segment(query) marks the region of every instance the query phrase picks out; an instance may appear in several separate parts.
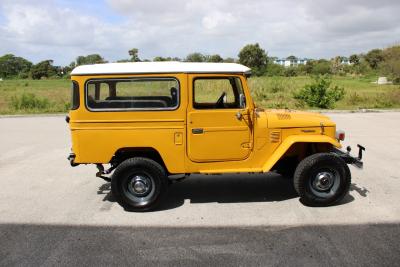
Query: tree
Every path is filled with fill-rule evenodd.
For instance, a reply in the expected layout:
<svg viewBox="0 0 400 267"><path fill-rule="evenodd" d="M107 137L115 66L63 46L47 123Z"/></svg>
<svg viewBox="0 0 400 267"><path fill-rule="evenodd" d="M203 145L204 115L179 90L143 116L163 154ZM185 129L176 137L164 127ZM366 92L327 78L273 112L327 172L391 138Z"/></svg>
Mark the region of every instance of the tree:
<svg viewBox="0 0 400 267"><path fill-rule="evenodd" d="M181 61L181 59L177 57L166 57L166 58L159 56L156 57L152 60L156 62L159 61Z"/></svg>
<svg viewBox="0 0 400 267"><path fill-rule="evenodd" d="M136 48L132 48L132 49L128 51L129 55L131 56L131 60L129 61L134 62L139 62L141 61L138 55L139 50Z"/></svg>
<svg viewBox="0 0 400 267"><path fill-rule="evenodd" d="M29 61L21 57L17 57L12 54L7 54L1 57L0 58L0 78L10 78L19 76L21 78L27 78L29 72L32 65L33 64Z"/></svg>
<svg viewBox="0 0 400 267"><path fill-rule="evenodd" d="M77 62L73 61L69 64L69 67L71 70L75 68L76 67L76 63Z"/></svg>
<svg viewBox="0 0 400 267"><path fill-rule="evenodd" d="M292 61L297 61L297 57L293 55L288 56L286 59Z"/></svg>
<svg viewBox="0 0 400 267"><path fill-rule="evenodd" d="M400 45L396 46L390 47L383 51L384 60L381 65L382 65L382 71L383 73L391 78L395 84L400 84Z"/></svg>
<svg viewBox="0 0 400 267"><path fill-rule="evenodd" d="M237 61L233 58L230 57L226 58L223 60L223 62L228 63L234 63Z"/></svg>
<svg viewBox="0 0 400 267"><path fill-rule="evenodd" d="M207 62L214 62L216 63L223 62L223 58L218 54L214 54L216 55L211 55L207 57Z"/></svg>
<svg viewBox="0 0 400 267"><path fill-rule="evenodd" d="M76 59L76 66L83 65L94 64L105 63L106 61L98 54L89 54L91 55L83 56L78 56Z"/></svg>
<svg viewBox="0 0 400 267"><path fill-rule="evenodd" d="M310 62L311 65L312 63L312 69L311 73L315 75L318 75L331 74L331 65L329 61L324 59L319 59L321 60L318 60Z"/></svg>
<svg viewBox="0 0 400 267"><path fill-rule="evenodd" d="M264 49L261 48L258 43L254 44L249 44L243 47L239 53L238 58L239 56L239 63L240 63L249 67L252 68L254 74L257 75L262 75L266 72L266 68L268 61L267 55Z"/></svg>
<svg viewBox="0 0 400 267"><path fill-rule="evenodd" d="M367 62L372 69L377 69L379 64L384 60L384 56L383 55L382 50L378 49L374 49L370 51L369 51L364 57Z"/></svg>
<svg viewBox="0 0 400 267"><path fill-rule="evenodd" d="M168 57L166 58L159 56L156 57L152 60L156 62L165 61L170 61Z"/></svg>
<svg viewBox="0 0 400 267"><path fill-rule="evenodd" d="M49 78L47 77L55 76L57 73L57 67L54 67L53 64L53 60L44 60L33 66L32 65L31 71L31 75L33 79L40 79L44 77Z"/></svg>
<svg viewBox="0 0 400 267"><path fill-rule="evenodd" d="M343 57L339 56L337 56L331 60L331 72L334 74L343 74L344 70L344 66L342 64Z"/></svg>
<svg viewBox="0 0 400 267"><path fill-rule="evenodd" d="M350 56L349 59L350 63L355 64L353 65L358 65L360 62L360 57L358 55L354 54Z"/></svg>
<svg viewBox="0 0 400 267"><path fill-rule="evenodd" d="M206 57L202 54L198 52L194 52L196 53L192 53L188 55L187 56L185 60L187 62L202 62L206 61Z"/></svg>

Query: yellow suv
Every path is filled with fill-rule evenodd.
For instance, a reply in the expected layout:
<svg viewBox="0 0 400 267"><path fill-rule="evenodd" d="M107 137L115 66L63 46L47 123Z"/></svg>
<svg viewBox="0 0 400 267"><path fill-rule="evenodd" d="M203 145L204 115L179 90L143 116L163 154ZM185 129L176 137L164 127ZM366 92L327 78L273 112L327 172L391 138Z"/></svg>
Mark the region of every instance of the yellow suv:
<svg viewBox="0 0 400 267"><path fill-rule="evenodd" d="M161 201L172 181L183 178L195 173L209 174L226 173L259 173L273 170L290 175L293 179L294 187L305 205L322 206L331 205L341 200L348 192L351 180L351 176L347 163L360 167L363 147L359 146L359 154L357 158L340 149L340 141L344 139L344 132L336 130L336 124L324 115L286 110L266 110L256 107L252 100L246 79L252 74L249 68L239 64L222 63L141 62L137 63L115 63L79 66L72 71L72 108L67 117L72 137L72 151L68 158L72 166L83 164L97 164L98 176L110 181L113 195L120 205L128 210L141 211L152 209ZM111 164L106 171L102 164Z"/></svg>

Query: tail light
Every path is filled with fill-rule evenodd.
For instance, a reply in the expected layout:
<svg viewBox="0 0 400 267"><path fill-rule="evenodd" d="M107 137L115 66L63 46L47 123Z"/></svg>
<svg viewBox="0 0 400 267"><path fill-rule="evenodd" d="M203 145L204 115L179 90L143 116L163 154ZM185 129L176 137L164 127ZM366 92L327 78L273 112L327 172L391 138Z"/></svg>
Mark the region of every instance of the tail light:
<svg viewBox="0 0 400 267"><path fill-rule="evenodd" d="M336 139L339 141L344 141L345 139L345 132L343 130L340 130L336 131Z"/></svg>

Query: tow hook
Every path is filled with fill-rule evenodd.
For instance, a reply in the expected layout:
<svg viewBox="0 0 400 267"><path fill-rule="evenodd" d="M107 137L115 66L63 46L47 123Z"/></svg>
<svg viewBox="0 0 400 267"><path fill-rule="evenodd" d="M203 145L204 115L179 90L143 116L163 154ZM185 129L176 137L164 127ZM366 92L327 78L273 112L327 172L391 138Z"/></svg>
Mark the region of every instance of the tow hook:
<svg viewBox="0 0 400 267"><path fill-rule="evenodd" d="M363 168L363 164L362 160L363 156L363 151L367 150L362 146L358 144L357 146L359 150L358 153L358 157L354 157L350 155L351 150L352 150L350 146L349 146L346 148L347 152L343 152L342 150L336 149L335 150L336 154L342 158L347 164L351 164L358 168Z"/></svg>
<svg viewBox="0 0 400 267"><path fill-rule="evenodd" d="M365 147L361 146L362 145L357 144L358 148L359 148L358 159L361 160L363 155L363 151L365 151Z"/></svg>
<svg viewBox="0 0 400 267"><path fill-rule="evenodd" d="M363 155L363 151L365 151L365 147L361 146L362 145L357 144L358 149L359 147L358 155L357 159L360 160L362 160ZM347 154L349 155L351 151L351 147L349 146L347 146L346 151L347 149Z"/></svg>

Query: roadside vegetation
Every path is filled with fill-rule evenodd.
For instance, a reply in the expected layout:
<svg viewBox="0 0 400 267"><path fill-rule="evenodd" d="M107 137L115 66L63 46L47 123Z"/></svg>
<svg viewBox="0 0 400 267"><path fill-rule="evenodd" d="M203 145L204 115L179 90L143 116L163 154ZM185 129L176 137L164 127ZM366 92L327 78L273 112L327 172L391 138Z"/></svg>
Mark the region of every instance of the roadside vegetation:
<svg viewBox="0 0 400 267"><path fill-rule="evenodd" d="M67 79L28 80L14 79L0 82L0 114L22 114L45 113L62 113L68 111L70 103L70 89L72 83ZM319 79L328 79L331 83L329 88L342 87L345 93L342 99L335 103L333 108L338 109L347 109L351 110L380 108L378 109L396 108L400 108L400 87L397 85L378 85L370 82L375 79L353 77L332 76L331 78L323 77ZM249 84L252 95L257 106L268 108L313 109L322 109L319 107L312 107L300 99L296 99L296 95L300 92L308 85L319 84L313 76L279 77L261 76L249 78Z"/></svg>
<svg viewBox="0 0 400 267"><path fill-rule="evenodd" d="M241 63L252 68L253 76L248 80L254 100L258 106L268 108L311 109L381 109L400 108L400 46L395 46L384 49L374 49L364 54L354 54L347 58L340 56L330 59L307 60L307 64L294 64L288 68L274 63L276 58L268 56L264 49L258 44L249 44L242 48L238 55L238 59L224 58L217 54L207 55L198 52L189 54L186 58L182 59L175 57L155 57L152 61L220 62L236 62ZM25 59L9 54L0 57L0 114L59 113L67 112L70 104L70 87L69 74L74 67L81 65L107 62L101 55L95 54L84 56L79 56L67 66L54 66L52 60L46 60L34 64ZM129 58L117 62L129 62L150 61L146 59L140 59L138 49L134 48L128 51ZM388 77L392 84L379 85L375 83L380 76ZM298 59L294 56L289 56L288 59L294 62ZM342 64L347 61L351 64Z"/></svg>
<svg viewBox="0 0 400 267"><path fill-rule="evenodd" d="M70 92L71 82L66 79L42 80L28 80L14 79L12 80L5 80L0 83L0 114L21 114L44 113L60 113L65 112L69 109L71 90Z"/></svg>
<svg viewBox="0 0 400 267"><path fill-rule="evenodd" d="M367 109L379 109L400 108L400 85L380 85L372 83L377 78L365 78L341 76L321 77L317 78L312 76L278 77L269 77L263 76L261 77L253 77L249 80L249 84L254 100L258 106L268 108L310 109L322 109L328 107L307 105L307 102L301 99L296 99L297 95L302 93L307 95L307 89L304 93L304 88L320 85L320 80L330 81L329 88L343 88L344 92L343 98L341 97L329 108L350 110Z"/></svg>

